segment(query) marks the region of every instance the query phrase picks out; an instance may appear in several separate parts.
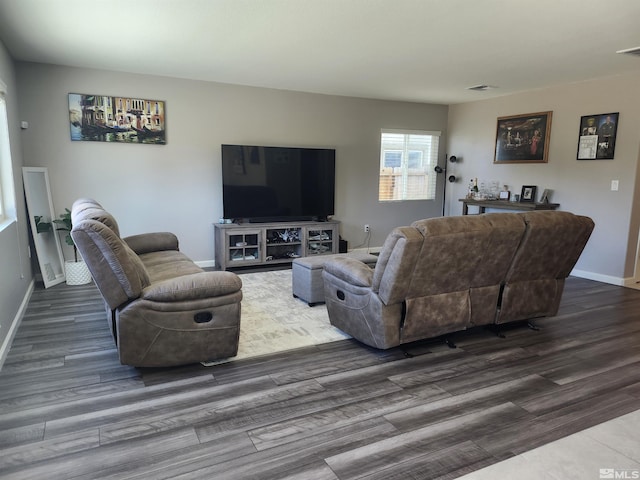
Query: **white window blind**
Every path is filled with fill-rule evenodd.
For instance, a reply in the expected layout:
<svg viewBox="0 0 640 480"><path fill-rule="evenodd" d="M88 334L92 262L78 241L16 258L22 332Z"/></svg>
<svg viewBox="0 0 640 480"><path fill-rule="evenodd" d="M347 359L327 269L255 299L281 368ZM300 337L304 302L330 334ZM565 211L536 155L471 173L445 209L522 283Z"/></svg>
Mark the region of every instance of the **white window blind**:
<svg viewBox="0 0 640 480"><path fill-rule="evenodd" d="M440 132L412 131L383 130L381 134L381 149L379 187L379 201L427 200L435 199L436 185L436 175L434 169L437 163Z"/></svg>

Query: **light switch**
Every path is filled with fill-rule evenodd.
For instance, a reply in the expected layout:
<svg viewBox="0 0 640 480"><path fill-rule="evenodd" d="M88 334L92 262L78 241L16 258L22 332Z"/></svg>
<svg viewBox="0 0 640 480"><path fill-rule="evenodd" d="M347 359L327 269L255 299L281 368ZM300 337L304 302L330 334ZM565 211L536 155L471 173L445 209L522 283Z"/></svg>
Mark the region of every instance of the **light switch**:
<svg viewBox="0 0 640 480"><path fill-rule="evenodd" d="M611 191L618 191L619 187L619 181L617 180L612 180L611 183Z"/></svg>

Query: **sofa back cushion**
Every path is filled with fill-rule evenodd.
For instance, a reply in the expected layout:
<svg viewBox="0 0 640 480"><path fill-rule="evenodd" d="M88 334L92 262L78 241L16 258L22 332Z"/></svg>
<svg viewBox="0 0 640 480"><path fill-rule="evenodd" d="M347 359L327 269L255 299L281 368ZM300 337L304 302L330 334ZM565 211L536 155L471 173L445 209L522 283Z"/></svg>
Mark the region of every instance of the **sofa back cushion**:
<svg viewBox="0 0 640 480"><path fill-rule="evenodd" d="M106 303L112 310L129 301L139 297L143 289L149 285L149 279L146 269L137 254L106 224L93 218L83 219L81 214L75 216L71 235L82 257L86 263ZM96 212L90 211L90 216L95 216Z"/></svg>
<svg viewBox="0 0 640 480"><path fill-rule="evenodd" d="M522 218L514 214L497 213L482 215L432 218L414 222L412 226L423 238L419 252L412 265L412 271L408 278L409 283L405 293L405 314L401 335L403 343L467 328L474 325L490 324L494 322L502 282L522 238L525 226Z"/></svg>
<svg viewBox="0 0 640 480"><path fill-rule="evenodd" d="M506 283L528 280L551 278L553 279L566 278L574 267L588 240L594 227L594 223L590 218L561 211L534 211L520 214L527 226L523 240L517 254L506 277Z"/></svg>
<svg viewBox="0 0 640 480"><path fill-rule="evenodd" d="M535 211L520 214L527 227L520 247L505 277L505 284L501 303L496 322L501 323L533 318L540 316L551 316L557 314L564 286L564 281L574 267L586 244L594 228L594 222L588 217L560 211Z"/></svg>
<svg viewBox="0 0 640 480"><path fill-rule="evenodd" d="M99 203L91 199L79 199L73 202L71 219L73 225L82 220L87 219L91 219L96 220L102 223L112 230L119 238L120 234L118 223L110 213L103 209Z"/></svg>
<svg viewBox="0 0 640 480"><path fill-rule="evenodd" d="M95 200L90 198L78 198L73 204L72 210L75 210L77 213L89 208L98 208L103 209L102 205Z"/></svg>
<svg viewBox="0 0 640 480"><path fill-rule="evenodd" d="M414 222L413 226L423 234L424 240L412 280L408 297L415 297L445 293L492 285L499 285L503 279L515 254L525 229L524 222L520 216L504 213L433 218Z"/></svg>

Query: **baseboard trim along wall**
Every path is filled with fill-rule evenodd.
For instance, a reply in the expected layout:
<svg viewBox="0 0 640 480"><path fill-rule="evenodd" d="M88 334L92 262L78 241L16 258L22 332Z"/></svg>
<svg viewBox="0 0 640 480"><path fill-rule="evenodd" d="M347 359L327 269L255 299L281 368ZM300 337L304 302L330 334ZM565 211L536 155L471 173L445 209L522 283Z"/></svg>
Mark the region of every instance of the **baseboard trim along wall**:
<svg viewBox="0 0 640 480"><path fill-rule="evenodd" d="M16 315L13 320L8 332L4 339L1 347L0 348L0 370L2 370L5 360L11 346L14 337L25 313L28 306L28 304L33 292L35 284L35 280L32 280L30 283Z"/></svg>
<svg viewBox="0 0 640 480"><path fill-rule="evenodd" d="M202 268L210 268L215 267L215 261L213 260L205 260L203 261L198 261L194 262L196 265Z"/></svg>
<svg viewBox="0 0 640 480"><path fill-rule="evenodd" d="M625 286L625 281L623 278L606 275L599 274L591 272L584 271L573 269L570 275L581 278L592 280L615 285L620 286Z"/></svg>

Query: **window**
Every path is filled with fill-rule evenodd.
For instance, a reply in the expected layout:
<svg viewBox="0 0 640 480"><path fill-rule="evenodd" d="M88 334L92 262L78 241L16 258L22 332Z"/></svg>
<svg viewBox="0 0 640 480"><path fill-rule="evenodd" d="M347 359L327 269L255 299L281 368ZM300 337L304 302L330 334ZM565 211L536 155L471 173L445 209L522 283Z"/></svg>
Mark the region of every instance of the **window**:
<svg viewBox="0 0 640 480"><path fill-rule="evenodd" d="M379 186L379 201L430 200L435 199L436 183L436 176L434 169L437 164L438 151L440 132L404 131L384 130L381 134L381 152Z"/></svg>
<svg viewBox="0 0 640 480"><path fill-rule="evenodd" d="M0 224L4 225L7 220L15 219L15 204L12 169L12 165L9 141L8 119L5 96L5 89L4 85L0 80Z"/></svg>

